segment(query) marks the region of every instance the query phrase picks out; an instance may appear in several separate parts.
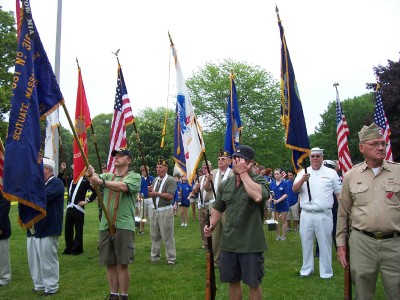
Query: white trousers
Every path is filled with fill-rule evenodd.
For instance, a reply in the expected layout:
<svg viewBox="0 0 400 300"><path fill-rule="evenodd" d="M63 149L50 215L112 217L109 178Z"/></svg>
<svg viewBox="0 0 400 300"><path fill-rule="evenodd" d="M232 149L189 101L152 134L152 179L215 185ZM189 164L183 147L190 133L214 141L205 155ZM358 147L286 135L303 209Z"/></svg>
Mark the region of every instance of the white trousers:
<svg viewBox="0 0 400 300"><path fill-rule="evenodd" d="M0 286L8 284L11 280L11 265L10 261L9 242L9 238L7 239L0 240Z"/></svg>
<svg viewBox="0 0 400 300"><path fill-rule="evenodd" d="M313 252L314 242L314 236L316 236L319 247L319 269L321 278L329 278L333 276L332 261L332 239L333 219L331 210L328 215L322 212L312 213L302 210L300 218L300 234L302 246L303 260L303 264L300 271L300 275L309 275L314 272L314 256Z"/></svg>
<svg viewBox="0 0 400 300"><path fill-rule="evenodd" d="M59 263L57 251L58 251L58 236L52 236L43 238L27 237L27 247L28 261L31 277L32 278L35 290L43 290L49 293L56 293L59 287Z"/></svg>

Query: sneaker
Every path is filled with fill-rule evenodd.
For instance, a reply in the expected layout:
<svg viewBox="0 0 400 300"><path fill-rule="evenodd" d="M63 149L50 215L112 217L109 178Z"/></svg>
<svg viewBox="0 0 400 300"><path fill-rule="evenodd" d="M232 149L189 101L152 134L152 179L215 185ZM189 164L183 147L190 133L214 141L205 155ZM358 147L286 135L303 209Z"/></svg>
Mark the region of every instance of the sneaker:
<svg viewBox="0 0 400 300"><path fill-rule="evenodd" d="M167 265L168 264L170 266L174 266L175 265L175 261L168 261Z"/></svg>
<svg viewBox="0 0 400 300"><path fill-rule="evenodd" d="M281 237L280 239L281 241L285 241L286 239L286 237Z"/></svg>
<svg viewBox="0 0 400 300"><path fill-rule="evenodd" d="M179 226L184 227L184 223L180 223L182 224Z"/></svg>
<svg viewBox="0 0 400 300"><path fill-rule="evenodd" d="M282 237L278 236L276 238L277 241L281 240L281 238Z"/></svg>
<svg viewBox="0 0 400 300"><path fill-rule="evenodd" d="M187 227L189 225L186 223L185 222L184 227Z"/></svg>
<svg viewBox="0 0 400 300"><path fill-rule="evenodd" d="M110 294L104 299L107 300L119 300L119 295L114 294Z"/></svg>
<svg viewBox="0 0 400 300"><path fill-rule="evenodd" d="M143 235L144 233L144 231L140 231L139 234L139 235Z"/></svg>

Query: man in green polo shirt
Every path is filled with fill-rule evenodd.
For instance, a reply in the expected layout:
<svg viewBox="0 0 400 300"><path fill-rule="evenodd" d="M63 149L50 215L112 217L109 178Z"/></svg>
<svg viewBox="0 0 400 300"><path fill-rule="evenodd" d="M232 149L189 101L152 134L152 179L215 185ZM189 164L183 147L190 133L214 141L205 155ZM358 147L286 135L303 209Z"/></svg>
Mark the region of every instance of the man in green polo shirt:
<svg viewBox="0 0 400 300"><path fill-rule="evenodd" d="M108 216L112 226L109 224L104 212L100 224L99 247L99 264L107 266L107 276L110 292L108 299L112 300L117 299L128 299L128 293L130 281L130 275L128 265L133 263L134 258L135 204L141 184L141 176L129 170L133 157L131 151L127 149L121 148L122 149L112 151L111 155L114 159L115 173L95 174L91 165L86 172L86 176L93 186L102 186L103 195L103 202Z"/></svg>
<svg viewBox="0 0 400 300"><path fill-rule="evenodd" d="M210 236L221 217L223 212L226 211L226 222L222 233L220 261L219 265L221 282L229 282L229 299L242 299L241 279L249 288L249 299L262 299L261 283L264 272L264 252L267 248L263 227L263 214L266 201L269 197L269 185L263 177L253 172L255 153L251 147L244 145L239 145L233 154L233 171L235 175L221 183L218 189L217 198L211 214L210 226L206 225L204 229L205 236Z"/></svg>

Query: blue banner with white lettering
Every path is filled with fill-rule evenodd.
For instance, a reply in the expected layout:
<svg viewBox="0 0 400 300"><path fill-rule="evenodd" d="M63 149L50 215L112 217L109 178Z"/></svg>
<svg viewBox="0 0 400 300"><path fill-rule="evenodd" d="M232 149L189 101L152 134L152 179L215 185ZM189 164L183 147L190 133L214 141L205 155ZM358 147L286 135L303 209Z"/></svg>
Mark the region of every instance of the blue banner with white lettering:
<svg viewBox="0 0 400 300"><path fill-rule="evenodd" d="M23 11L21 32L18 44L13 80L10 117L7 137L5 147L3 194L8 201L19 201L19 224L25 228L30 228L37 222L46 216L46 208L45 187L41 147L40 120L44 119L46 115L50 113L63 103L63 97L33 20L29 1L23 1Z"/></svg>

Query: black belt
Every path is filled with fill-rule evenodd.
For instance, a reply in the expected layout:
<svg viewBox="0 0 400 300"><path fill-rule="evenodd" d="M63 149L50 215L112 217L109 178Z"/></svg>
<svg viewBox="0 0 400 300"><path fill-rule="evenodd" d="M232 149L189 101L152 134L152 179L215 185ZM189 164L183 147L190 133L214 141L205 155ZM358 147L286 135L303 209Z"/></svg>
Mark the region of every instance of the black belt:
<svg viewBox="0 0 400 300"><path fill-rule="evenodd" d="M356 228L352 228L358 231L363 234L373 238L377 240L381 240L386 239L395 238L399 236L400 236L400 234L397 232L390 233L386 234L379 232L374 233L366 231L360 230Z"/></svg>

